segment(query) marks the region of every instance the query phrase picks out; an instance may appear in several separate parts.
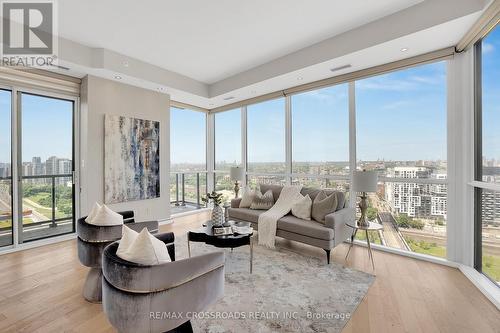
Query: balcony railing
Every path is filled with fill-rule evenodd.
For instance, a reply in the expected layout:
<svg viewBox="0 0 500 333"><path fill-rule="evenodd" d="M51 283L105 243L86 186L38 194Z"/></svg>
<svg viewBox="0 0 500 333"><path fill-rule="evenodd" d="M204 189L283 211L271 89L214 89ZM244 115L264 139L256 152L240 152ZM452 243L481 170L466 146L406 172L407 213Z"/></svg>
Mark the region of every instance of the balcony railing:
<svg viewBox="0 0 500 333"><path fill-rule="evenodd" d="M207 172L172 172L170 178L171 182L170 186L171 200L171 204L176 207L181 207L190 206L194 208L200 208L206 206L202 203L201 198L207 192Z"/></svg>

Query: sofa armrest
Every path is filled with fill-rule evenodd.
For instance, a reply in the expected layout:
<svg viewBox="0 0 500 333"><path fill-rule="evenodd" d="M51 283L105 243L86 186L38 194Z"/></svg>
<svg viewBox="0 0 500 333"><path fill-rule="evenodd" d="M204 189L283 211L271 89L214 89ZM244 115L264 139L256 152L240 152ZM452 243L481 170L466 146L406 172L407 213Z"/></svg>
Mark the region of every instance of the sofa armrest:
<svg viewBox="0 0 500 333"><path fill-rule="evenodd" d="M346 225L347 222L351 222L355 220L355 208L344 208L340 210L330 214L326 215L325 220L325 226L334 230L334 240L335 246L343 242L352 235L352 229Z"/></svg>
<svg viewBox="0 0 500 333"><path fill-rule="evenodd" d="M242 199L240 198L234 198L236 199L232 199L231 202L231 208L239 208L240 203Z"/></svg>

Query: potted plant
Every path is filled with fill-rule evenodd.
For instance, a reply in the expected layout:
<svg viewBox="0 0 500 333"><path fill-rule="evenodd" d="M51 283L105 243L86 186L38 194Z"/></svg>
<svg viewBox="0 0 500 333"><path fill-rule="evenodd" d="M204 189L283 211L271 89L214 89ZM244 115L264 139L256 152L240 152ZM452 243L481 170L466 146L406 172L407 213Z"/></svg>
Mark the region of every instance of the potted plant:
<svg viewBox="0 0 500 333"><path fill-rule="evenodd" d="M211 193L207 193L205 197L202 197L202 201L206 204L213 203L212 218L212 222L213 226L222 226L224 222L224 212L221 206L223 199L223 195L224 194L213 191Z"/></svg>

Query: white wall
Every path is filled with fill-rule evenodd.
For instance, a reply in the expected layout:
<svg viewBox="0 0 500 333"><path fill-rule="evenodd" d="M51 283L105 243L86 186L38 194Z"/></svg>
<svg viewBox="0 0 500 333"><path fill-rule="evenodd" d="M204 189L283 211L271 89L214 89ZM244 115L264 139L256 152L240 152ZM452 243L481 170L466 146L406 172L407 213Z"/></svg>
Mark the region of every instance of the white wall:
<svg viewBox="0 0 500 333"><path fill-rule="evenodd" d="M169 111L170 99L169 95L147 90L113 81L91 76L83 78L81 96L81 115L80 188L81 216L86 216L95 201L103 203L104 194L104 114L111 114L160 121L160 197L155 199L127 202L109 205L114 211L129 210L134 210L137 220L162 220L170 217L169 179L170 165L170 150Z"/></svg>

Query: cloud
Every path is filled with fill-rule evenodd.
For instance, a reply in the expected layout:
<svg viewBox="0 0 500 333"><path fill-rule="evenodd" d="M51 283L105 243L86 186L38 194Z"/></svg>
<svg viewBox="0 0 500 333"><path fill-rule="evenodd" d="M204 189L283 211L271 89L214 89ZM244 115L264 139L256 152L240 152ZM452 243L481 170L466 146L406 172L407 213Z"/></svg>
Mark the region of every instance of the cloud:
<svg viewBox="0 0 500 333"><path fill-rule="evenodd" d="M490 43L484 42L482 46L482 52L483 54L487 54L491 53L495 51L495 49L494 45Z"/></svg>

